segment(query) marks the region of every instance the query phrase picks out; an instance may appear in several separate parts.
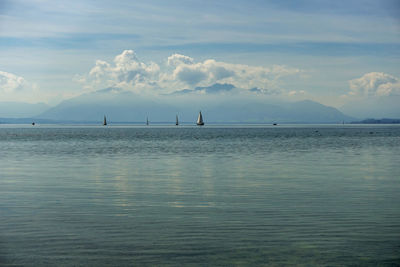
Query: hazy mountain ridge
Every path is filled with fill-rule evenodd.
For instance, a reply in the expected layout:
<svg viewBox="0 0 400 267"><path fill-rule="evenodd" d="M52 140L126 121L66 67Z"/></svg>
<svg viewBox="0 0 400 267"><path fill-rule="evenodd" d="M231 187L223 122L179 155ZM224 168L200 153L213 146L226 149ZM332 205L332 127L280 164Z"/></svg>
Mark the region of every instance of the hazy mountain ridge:
<svg viewBox="0 0 400 267"><path fill-rule="evenodd" d="M343 121L350 121L354 118L345 115L335 108L326 106L309 100L305 100L303 101L288 103L266 104L258 102L243 104L227 104L212 108L205 114L212 114L213 121L220 122L228 121L235 122L251 122L255 123L262 122L298 123L339 123ZM228 112L231 116L227 117L223 112Z"/></svg>
<svg viewBox="0 0 400 267"><path fill-rule="evenodd" d="M289 103L277 102L264 103L255 98L250 102L245 103L238 98L234 99L217 98L194 100L187 98L181 98L161 97L153 99L117 88L108 88L94 92L85 94L67 100L35 117L41 119L67 121L101 121L104 114L110 122L138 122L145 121L147 116L153 122L167 122L174 121L176 113L181 121L195 121L199 110L203 113L206 122L265 123L275 122L288 123L336 123L354 121L354 118L345 115L335 108L326 106L310 100ZM202 90L228 91L234 89L228 85L218 85L211 87L194 89L197 91Z"/></svg>
<svg viewBox="0 0 400 267"><path fill-rule="evenodd" d="M167 119L162 114L166 112L175 114L176 112L173 108L168 105L162 103L158 103L131 92L122 90L118 88L107 88L94 92L81 95L62 102L58 105L37 116L36 118L56 120L83 121L96 121L100 119L105 115L112 121L123 121L127 122L132 121L144 121L146 117L154 117L155 114L161 114L160 120Z"/></svg>
<svg viewBox="0 0 400 267"><path fill-rule="evenodd" d="M50 108L51 107L46 104L42 103L35 103L35 104L20 102L0 102L0 117L9 118L20 118L36 116L42 113Z"/></svg>

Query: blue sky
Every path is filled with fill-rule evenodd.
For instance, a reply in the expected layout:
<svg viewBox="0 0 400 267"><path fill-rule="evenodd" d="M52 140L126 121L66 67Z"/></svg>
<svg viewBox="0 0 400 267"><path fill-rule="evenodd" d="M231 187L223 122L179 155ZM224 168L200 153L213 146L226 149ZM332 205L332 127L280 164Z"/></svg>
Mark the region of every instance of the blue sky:
<svg viewBox="0 0 400 267"><path fill-rule="evenodd" d="M109 80L120 72L114 59L126 50L133 50L136 56L129 68L140 65L149 66L154 63L159 68L158 72L152 69L151 84L168 91L183 89L188 87L213 85L208 83L232 82L247 89L254 83L237 80L253 77L257 86L281 92L281 98L289 101L306 98L339 107L356 98L387 97L399 94L400 60L400 1L394 1L287 1L73 1L37 1L1 0L0 8L0 101L46 102L53 105L67 98L106 86L100 80L93 84L93 77L89 77L98 59L111 65L103 74ZM174 65L174 70L167 63L168 58L177 53L191 58L196 66ZM198 84L180 79L181 71L189 71L203 74L208 79L200 80L196 77ZM126 89L147 93L154 89L150 86L124 81ZM235 77L226 77L220 80L212 78L216 67L235 72ZM242 71L247 66L253 71L252 76L238 76L236 71ZM364 79L357 87L350 81ZM204 64L208 60L215 60L215 64ZM255 76L257 66L263 70Z"/></svg>

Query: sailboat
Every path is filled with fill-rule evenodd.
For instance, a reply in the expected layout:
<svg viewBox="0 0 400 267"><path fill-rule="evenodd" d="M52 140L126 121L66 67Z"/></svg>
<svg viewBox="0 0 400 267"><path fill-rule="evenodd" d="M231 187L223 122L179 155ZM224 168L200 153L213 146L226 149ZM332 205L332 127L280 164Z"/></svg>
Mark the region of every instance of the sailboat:
<svg viewBox="0 0 400 267"><path fill-rule="evenodd" d="M176 114L176 121L175 125L179 126L177 125L179 125L178 116Z"/></svg>
<svg viewBox="0 0 400 267"><path fill-rule="evenodd" d="M106 116L104 116L103 125L104 126L106 126L107 125Z"/></svg>
<svg viewBox="0 0 400 267"><path fill-rule="evenodd" d="M147 116L146 118L146 123L147 127L149 125L149 121Z"/></svg>
<svg viewBox="0 0 400 267"><path fill-rule="evenodd" d="M202 126L204 125L203 119L201 111L200 110L199 115L197 121L197 125Z"/></svg>

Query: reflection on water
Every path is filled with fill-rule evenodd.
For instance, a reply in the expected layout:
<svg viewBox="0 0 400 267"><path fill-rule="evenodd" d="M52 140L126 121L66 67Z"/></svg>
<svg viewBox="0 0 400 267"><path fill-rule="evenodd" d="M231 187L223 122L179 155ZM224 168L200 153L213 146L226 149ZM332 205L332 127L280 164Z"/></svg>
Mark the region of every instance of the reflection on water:
<svg viewBox="0 0 400 267"><path fill-rule="evenodd" d="M400 127L353 126L349 127L330 126L262 127L173 127L101 127L12 127L2 126L0 132L0 263L19 265L169 265L186 264L221 265L288 264L353 265L390 265L400 263L400 166Z"/></svg>

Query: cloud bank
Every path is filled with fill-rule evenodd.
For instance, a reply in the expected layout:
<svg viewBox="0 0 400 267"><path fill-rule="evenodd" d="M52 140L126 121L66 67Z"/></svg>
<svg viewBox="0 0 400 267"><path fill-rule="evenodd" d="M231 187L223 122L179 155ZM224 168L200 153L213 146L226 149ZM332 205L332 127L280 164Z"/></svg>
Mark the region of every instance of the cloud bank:
<svg viewBox="0 0 400 267"><path fill-rule="evenodd" d="M359 78L355 79L349 81L350 88L351 90L349 94L353 96L367 96L365 97L374 96L385 96L400 95L400 80L393 76L380 72L372 72L366 74Z"/></svg>
<svg viewBox="0 0 400 267"><path fill-rule="evenodd" d="M196 88L204 88L212 86L216 84L228 84L242 91L269 94L282 94L287 91L282 86L282 81L287 77L297 76L304 71L299 69L280 65L274 65L270 67L252 66L241 64L236 64L217 61L213 59L207 59L201 62L196 62L195 59L185 55L178 54L174 54L168 57L163 63L159 64L153 62L147 63L140 61L133 50L125 50L121 54L116 56L113 63L111 63L101 60L97 60L95 66L91 69L89 73L83 76L79 76L77 80L83 84L84 88L91 90L96 90L108 87L119 87L140 93L157 93L166 94L185 89L193 90L199 93L206 93L211 90L196 90Z"/></svg>

